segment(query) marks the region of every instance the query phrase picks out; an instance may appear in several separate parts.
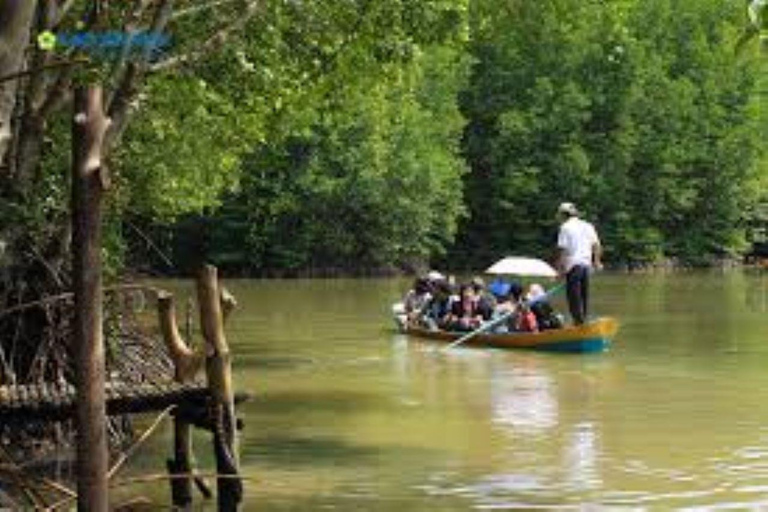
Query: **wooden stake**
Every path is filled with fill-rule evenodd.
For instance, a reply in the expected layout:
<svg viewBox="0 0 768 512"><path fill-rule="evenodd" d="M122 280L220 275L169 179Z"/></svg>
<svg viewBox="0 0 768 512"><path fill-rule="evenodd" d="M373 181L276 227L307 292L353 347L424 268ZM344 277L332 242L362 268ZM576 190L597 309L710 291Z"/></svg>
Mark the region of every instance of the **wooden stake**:
<svg viewBox="0 0 768 512"><path fill-rule="evenodd" d="M109 184L107 173L102 164L102 146L104 135L109 125L109 119L104 115L102 90L99 86L86 87L75 90L75 114L72 126L72 199L74 311L74 343L77 389L77 475L78 511L108 511L108 452L106 428L105 375L105 354L102 324L103 317L101 257L101 235L102 197Z"/></svg>
<svg viewBox="0 0 768 512"><path fill-rule="evenodd" d="M217 466L217 473L225 477L217 479L218 510L227 512L238 510L242 497L243 489L239 474L236 445L236 435L230 353L224 333L221 294L215 266L206 265L202 270L197 284L198 300L200 309L201 327L206 343L206 375L212 398L213 426L213 440Z"/></svg>
<svg viewBox="0 0 768 512"><path fill-rule="evenodd" d="M174 296L167 292L159 292L158 297L158 316L161 332L175 368L175 381L182 383L188 383L193 381L197 372L201 369L204 358L202 351L196 352L189 348L179 332L175 311Z"/></svg>
<svg viewBox="0 0 768 512"><path fill-rule="evenodd" d="M192 503L193 499L192 490L192 448L191 426L187 422L177 416L174 420L174 458L166 461L169 474L172 478L170 482L172 502L173 506L183 510L188 508Z"/></svg>
<svg viewBox="0 0 768 512"><path fill-rule="evenodd" d="M193 352L182 338L179 332L175 312L174 298L172 294L162 291L158 296L158 314L161 331L175 367L175 381L182 383L188 383L193 381L197 372L202 366L204 354ZM188 508L192 502L192 478L181 476L192 474L192 446L191 425L178 414L174 419L174 456L166 462L169 474L173 477L170 482L172 502L173 506L182 509Z"/></svg>

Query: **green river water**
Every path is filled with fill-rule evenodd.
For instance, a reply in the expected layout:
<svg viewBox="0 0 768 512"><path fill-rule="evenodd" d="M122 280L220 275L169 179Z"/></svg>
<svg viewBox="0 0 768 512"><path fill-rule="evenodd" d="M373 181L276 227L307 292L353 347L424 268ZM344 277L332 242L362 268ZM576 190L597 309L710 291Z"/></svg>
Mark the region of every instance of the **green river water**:
<svg viewBox="0 0 768 512"><path fill-rule="evenodd" d="M240 441L240 458L246 481L245 510L264 511L298 510L435 511L486 510L768 510L768 274L736 271L640 275L601 274L593 281L593 312L618 317L622 327L610 351L592 356L466 348L440 352L441 345L395 334L390 326L389 309L410 284L405 280L353 280L227 281L241 305L226 328L235 359L236 386L255 395L240 411L246 425ZM162 471L169 447L169 427L142 452L132 472ZM208 438L198 435L195 448L201 468L212 468ZM162 497L166 484L155 484L152 493Z"/></svg>

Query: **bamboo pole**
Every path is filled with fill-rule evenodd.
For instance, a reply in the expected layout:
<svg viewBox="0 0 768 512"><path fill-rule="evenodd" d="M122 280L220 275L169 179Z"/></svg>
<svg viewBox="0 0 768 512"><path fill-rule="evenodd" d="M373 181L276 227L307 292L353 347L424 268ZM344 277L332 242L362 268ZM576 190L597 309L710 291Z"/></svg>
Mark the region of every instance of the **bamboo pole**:
<svg viewBox="0 0 768 512"><path fill-rule="evenodd" d="M236 445L236 434L234 408L234 397L231 370L231 358L223 327L222 295L217 276L217 268L207 264L202 270L198 279L197 288L202 331L206 342L206 373L208 386L212 397L213 425L213 442L218 474L225 476L217 479L217 488L218 510L227 512L238 510L242 499L242 483L239 474Z"/></svg>
<svg viewBox="0 0 768 512"><path fill-rule="evenodd" d="M98 85L75 90L75 114L72 125L72 214L73 238L74 335L77 393L77 475L78 511L108 511L108 452L106 428L105 375L105 354L102 325L103 321L101 255L101 231L102 197L109 184L107 173L102 164L102 142L110 121L104 114L102 89Z"/></svg>
<svg viewBox="0 0 768 512"><path fill-rule="evenodd" d="M157 429L161 423L176 407L176 404L168 407L157 416L153 422L129 448L121 454L108 473L108 479L111 480L130 458Z"/></svg>

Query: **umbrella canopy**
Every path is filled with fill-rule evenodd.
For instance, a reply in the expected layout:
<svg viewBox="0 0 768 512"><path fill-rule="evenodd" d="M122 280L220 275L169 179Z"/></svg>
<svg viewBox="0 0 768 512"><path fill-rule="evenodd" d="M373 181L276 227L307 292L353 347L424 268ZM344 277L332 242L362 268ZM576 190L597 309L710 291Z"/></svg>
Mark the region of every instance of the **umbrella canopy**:
<svg viewBox="0 0 768 512"><path fill-rule="evenodd" d="M545 277L556 277L557 273L553 267L546 262L540 259L524 257L505 257L495 263L486 270L487 274L528 276Z"/></svg>

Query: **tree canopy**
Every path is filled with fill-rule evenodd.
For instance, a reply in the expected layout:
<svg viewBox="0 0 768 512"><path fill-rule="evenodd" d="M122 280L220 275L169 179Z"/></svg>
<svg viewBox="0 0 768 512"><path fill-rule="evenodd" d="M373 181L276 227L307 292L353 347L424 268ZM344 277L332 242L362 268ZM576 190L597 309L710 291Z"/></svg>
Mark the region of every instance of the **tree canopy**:
<svg viewBox="0 0 768 512"><path fill-rule="evenodd" d="M697 265L740 255L766 236L766 190L764 90L766 71L760 51L764 6L701 0L546 1L434 0L411 3L394 0L299 2L291 0L162 2L4 2L0 41L0 149L3 202L0 232L8 264L23 269L31 253L50 273L66 275L60 255L66 243L69 102L72 84L94 80L105 84L113 123L106 143L116 185L111 194L107 252L114 263L190 270L205 258L241 273L415 269L436 262L453 267L478 267L508 252L549 257L556 232L555 206L565 200L576 202L601 231L609 263L652 264L668 258ZM153 54L120 53L107 59L71 47L46 51L37 44L41 33L138 30L170 36L171 46Z"/></svg>
<svg viewBox="0 0 768 512"><path fill-rule="evenodd" d="M494 2L475 2L472 52L477 60L462 106L469 123L465 142L472 171L466 181L467 200L473 215L463 227L458 251L471 259L479 253L486 258L500 251L544 253L553 243L555 206L564 199L576 202L601 229L610 261L647 264L668 256L696 264L745 250L744 213L759 191L762 127L757 90L759 70L751 53L736 54L734 46L745 15L738 7L718 1L681 1L655 0L606 4L565 0L545 3L509 2L500 11L493 8Z"/></svg>

